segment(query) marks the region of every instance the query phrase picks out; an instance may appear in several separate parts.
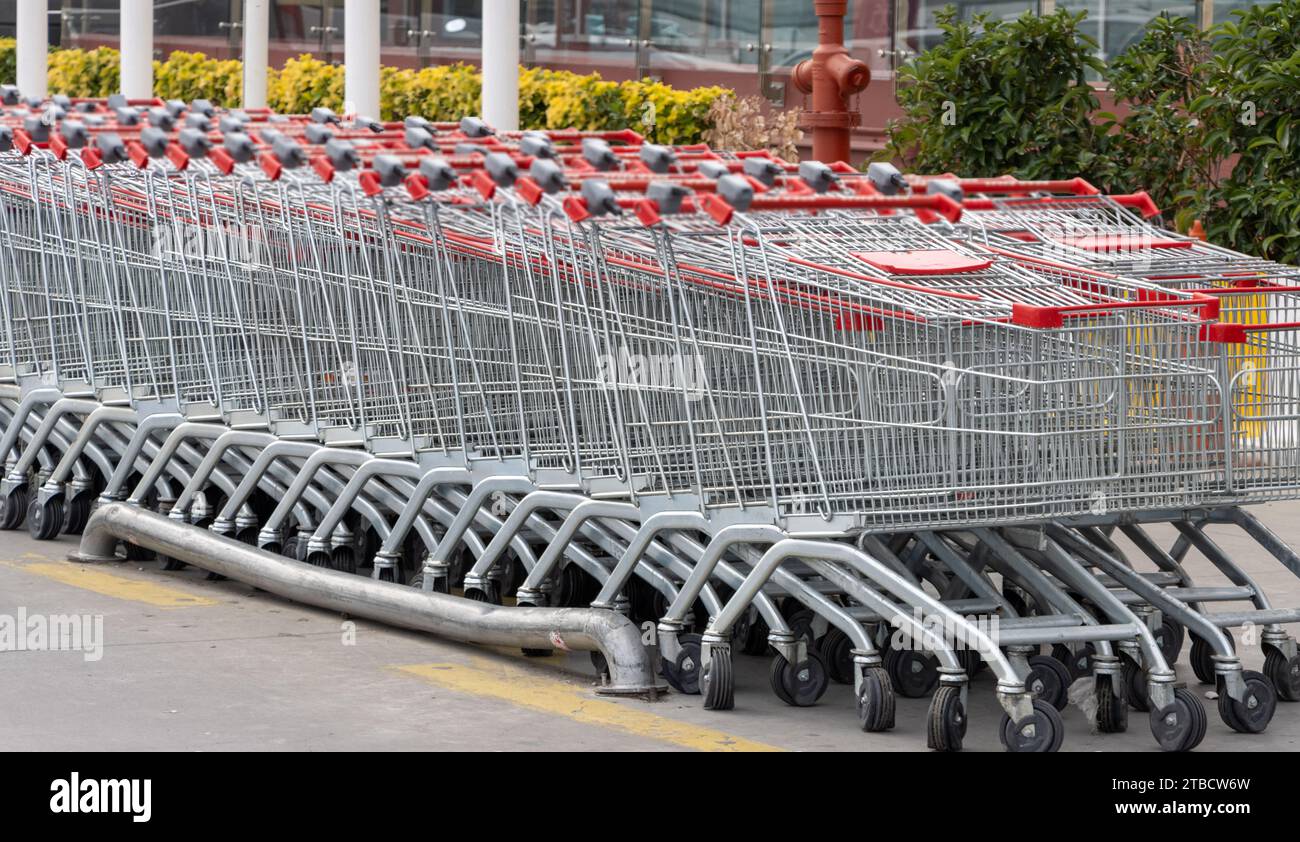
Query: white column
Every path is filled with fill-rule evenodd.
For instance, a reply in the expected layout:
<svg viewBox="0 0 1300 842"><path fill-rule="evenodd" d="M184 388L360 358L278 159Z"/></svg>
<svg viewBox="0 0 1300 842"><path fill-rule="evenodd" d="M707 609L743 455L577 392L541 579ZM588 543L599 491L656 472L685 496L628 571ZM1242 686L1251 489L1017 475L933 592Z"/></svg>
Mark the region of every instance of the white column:
<svg viewBox="0 0 1300 842"><path fill-rule="evenodd" d="M22 96L39 96L44 98L47 93L48 33L48 0L24 0L17 4L16 31L17 47L17 66L16 83Z"/></svg>
<svg viewBox="0 0 1300 842"><path fill-rule="evenodd" d="M145 99L153 96L153 0L120 0L120 31L121 91L128 99Z"/></svg>
<svg viewBox="0 0 1300 842"><path fill-rule="evenodd" d="M380 0L345 0L344 40L345 90L344 112L380 120Z"/></svg>
<svg viewBox="0 0 1300 842"><path fill-rule="evenodd" d="M269 14L270 0L245 0L243 14L243 104L245 108L261 108L267 106L267 85Z"/></svg>
<svg viewBox="0 0 1300 842"><path fill-rule="evenodd" d="M520 56L520 0L484 0L482 26L482 117L489 125L501 130L510 131L519 129L518 86L518 68Z"/></svg>

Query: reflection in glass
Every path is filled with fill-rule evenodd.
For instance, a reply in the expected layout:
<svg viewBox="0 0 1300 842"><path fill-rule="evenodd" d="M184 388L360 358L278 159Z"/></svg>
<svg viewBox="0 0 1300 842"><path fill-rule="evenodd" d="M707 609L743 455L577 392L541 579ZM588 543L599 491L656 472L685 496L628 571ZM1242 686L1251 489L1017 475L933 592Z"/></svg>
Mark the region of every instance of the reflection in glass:
<svg viewBox="0 0 1300 842"><path fill-rule="evenodd" d="M1196 0L1186 0L1171 2L1167 0L1057 0L1057 7L1073 12L1086 11L1087 17L1080 26L1081 31L1098 42L1101 57L1106 60L1116 57L1141 39L1149 22L1163 12L1175 17L1196 18L1197 10Z"/></svg>

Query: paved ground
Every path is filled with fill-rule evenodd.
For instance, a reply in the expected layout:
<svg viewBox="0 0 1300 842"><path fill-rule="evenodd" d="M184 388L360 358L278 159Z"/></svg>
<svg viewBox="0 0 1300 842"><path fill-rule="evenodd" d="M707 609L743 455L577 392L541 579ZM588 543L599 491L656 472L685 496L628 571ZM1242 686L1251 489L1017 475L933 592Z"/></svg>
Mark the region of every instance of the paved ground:
<svg viewBox="0 0 1300 842"><path fill-rule="evenodd" d="M703 711L699 698L670 695L658 702L599 699L590 692L591 671L585 656L525 659L515 652L454 644L361 621L349 628L337 615L291 604L234 582L209 582L199 570L167 572L150 562L88 567L63 561L74 540L37 543L24 532L0 533L0 615L87 614L103 616L103 657L93 662L74 652L0 651L0 750L446 749L707 750L924 750L925 700L899 699L896 729L888 734L864 734L857 729L849 689L834 684L815 709L787 709L767 688L766 659L740 657L735 711ZM1263 736L1239 736L1222 725L1207 698L1212 720L1203 750L1300 750L1300 705L1282 705L1269 731ZM1300 604L1300 580L1228 529L1215 532L1279 605ZM1065 750L1155 750L1143 716L1133 713L1127 735L1091 735L1081 711L1067 709ZM999 750L993 684L986 672L974 682L968 750ZM1294 544L1300 546L1300 503L1262 507L1263 520ZM1179 675L1204 696L1210 689L1197 684L1183 655ZM1240 646L1249 669L1263 661L1258 647ZM1207 583L1218 581L1199 562L1192 567Z"/></svg>

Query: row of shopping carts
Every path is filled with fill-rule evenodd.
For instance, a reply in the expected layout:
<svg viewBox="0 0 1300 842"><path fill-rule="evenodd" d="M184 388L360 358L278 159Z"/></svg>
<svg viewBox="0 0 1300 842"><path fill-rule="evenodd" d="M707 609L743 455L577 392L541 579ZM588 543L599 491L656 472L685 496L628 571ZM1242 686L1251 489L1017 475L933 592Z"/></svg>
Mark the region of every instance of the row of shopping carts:
<svg viewBox="0 0 1300 842"><path fill-rule="evenodd" d="M1105 196L1086 183L904 176L893 168L783 162L767 154L652 145L633 132L496 132L473 117L454 124L220 110L203 101L24 100L0 89L0 278L4 308L0 525L46 539L83 530L95 501L125 501L310 564L496 603L605 607L654 624L663 677L713 710L735 705L735 657L771 653L770 689L791 706L813 705L833 682L851 686L863 730L892 729L896 695L930 698L926 740L938 751L962 747L971 677L987 667L1005 715L998 734L1011 751L1056 751L1064 737L1060 712L1080 686L1098 730L1125 731L1130 707L1145 713L1162 749L1194 749L1209 727L1199 696L1177 683L1173 667L1189 631L1194 674L1217 689L1220 718L1234 731L1263 732L1281 699L1300 699L1300 656L1282 625L1300 621L1300 609L1278 608L1205 529L1230 523L1300 576L1300 558L1241 506L1300 491L1297 271L1172 235L1152 223L1146 196ZM1260 627L1265 670L1245 670L1227 628ZM1196 585L1183 564L1195 549L1227 584ZM1181 537L1166 549L1151 530L1164 523Z"/></svg>

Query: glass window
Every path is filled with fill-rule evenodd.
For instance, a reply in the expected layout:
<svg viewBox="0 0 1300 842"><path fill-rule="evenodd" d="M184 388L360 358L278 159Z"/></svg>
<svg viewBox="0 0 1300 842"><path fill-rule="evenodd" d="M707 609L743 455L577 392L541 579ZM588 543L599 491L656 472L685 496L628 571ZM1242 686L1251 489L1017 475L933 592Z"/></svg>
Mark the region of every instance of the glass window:
<svg viewBox="0 0 1300 842"><path fill-rule="evenodd" d="M70 46L94 47L106 43L106 36L111 36L112 45L115 46L119 28L120 0L65 0L62 7L62 34L64 42Z"/></svg>
<svg viewBox="0 0 1300 842"><path fill-rule="evenodd" d="M1088 16L1081 25L1081 30L1099 43L1101 57L1106 60L1116 57L1141 39L1149 22L1163 12L1175 16L1197 20L1197 0L1184 0L1180 2L1165 0L1074 0L1057 0L1057 7L1075 12L1086 11Z"/></svg>
<svg viewBox="0 0 1300 842"><path fill-rule="evenodd" d="M762 2L738 0L654 0L652 22L653 66L657 68L672 67L703 69L736 70L757 64L763 42L761 28Z"/></svg>
<svg viewBox="0 0 1300 842"><path fill-rule="evenodd" d="M1253 6L1269 4L1269 0L1213 0L1213 23L1219 24L1233 19L1232 12L1239 10L1244 10Z"/></svg>
<svg viewBox="0 0 1300 842"><path fill-rule="evenodd" d="M1012 20L1029 11L1037 10L1039 0L899 0L898 45L914 54L931 48L942 40L943 34L936 24L935 14L950 4L956 7L962 20L971 20L976 14L986 14L993 19Z"/></svg>

